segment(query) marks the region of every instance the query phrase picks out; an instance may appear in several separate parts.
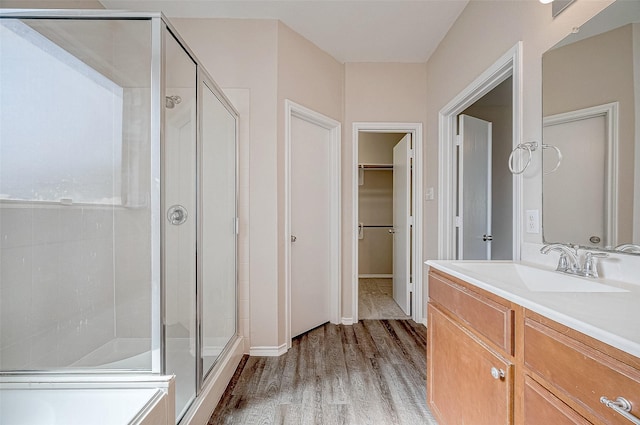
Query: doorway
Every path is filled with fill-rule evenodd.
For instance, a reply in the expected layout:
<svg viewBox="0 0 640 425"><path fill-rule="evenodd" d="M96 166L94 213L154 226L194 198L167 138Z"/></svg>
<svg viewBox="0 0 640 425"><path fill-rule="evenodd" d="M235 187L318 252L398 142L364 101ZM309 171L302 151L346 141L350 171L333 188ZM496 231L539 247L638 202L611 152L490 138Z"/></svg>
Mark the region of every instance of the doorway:
<svg viewBox="0 0 640 425"><path fill-rule="evenodd" d="M506 134L504 146L513 149L521 140L522 106L521 89L522 73L521 69L522 43L518 43L446 105L439 113L439 160L438 191L439 195L438 210L438 259L456 259L458 255L458 209L459 205L458 178L458 123L460 114L475 115L476 111L471 111L482 98L486 103L491 97L483 98L503 83L509 86L511 91L511 108L503 108L505 114L511 116L511 125L510 134ZM493 180L510 186L491 189L493 193L503 195L510 193L510 205L497 208L493 207L492 222L507 226L511 229L511 255L505 252L504 257L516 261L520 259L522 232L522 175L508 175ZM507 160L491 162L499 165L498 169L503 170L502 164L508 169L508 155ZM493 243L492 258L499 258L493 254L497 244ZM497 213L508 219L498 220ZM484 105L485 109L490 110L492 105ZM504 235L501 240L510 239ZM496 228L492 228L491 232L497 232Z"/></svg>
<svg viewBox="0 0 640 425"><path fill-rule="evenodd" d="M474 260L513 260L513 179L508 167L508 162L513 144L513 78L510 76L459 114L457 124L457 166L456 251L457 259Z"/></svg>
<svg viewBox="0 0 640 425"><path fill-rule="evenodd" d="M418 282L421 278L417 265L422 243L419 230L421 211L418 193L421 185L421 124L355 123L354 128L354 185L353 194L355 225L353 266L354 274L353 285L354 319L413 319L419 321L422 314L418 300L422 298L422 291L418 294Z"/></svg>
<svg viewBox="0 0 640 425"><path fill-rule="evenodd" d="M289 349L292 338L327 322L339 323L340 293L339 289L340 269L340 123L316 112L287 100L285 115L285 156L286 160L285 173L285 236L286 333Z"/></svg>

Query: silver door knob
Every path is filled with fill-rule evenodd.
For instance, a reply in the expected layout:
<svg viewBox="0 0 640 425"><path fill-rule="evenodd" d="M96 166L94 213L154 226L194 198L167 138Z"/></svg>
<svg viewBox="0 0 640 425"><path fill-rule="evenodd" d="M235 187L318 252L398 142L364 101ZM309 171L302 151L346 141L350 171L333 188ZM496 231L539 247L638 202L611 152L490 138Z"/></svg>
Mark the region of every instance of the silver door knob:
<svg viewBox="0 0 640 425"><path fill-rule="evenodd" d="M291 242L296 242L297 238L295 235L291 235Z"/></svg>
<svg viewBox="0 0 640 425"><path fill-rule="evenodd" d="M505 377L505 373L504 370L496 368L497 367L492 367L491 370L491 374L494 379L502 379Z"/></svg>
<svg viewBox="0 0 640 425"><path fill-rule="evenodd" d="M172 205L167 211L167 218L169 222L173 225L180 225L187 221L188 215L186 208L181 205Z"/></svg>

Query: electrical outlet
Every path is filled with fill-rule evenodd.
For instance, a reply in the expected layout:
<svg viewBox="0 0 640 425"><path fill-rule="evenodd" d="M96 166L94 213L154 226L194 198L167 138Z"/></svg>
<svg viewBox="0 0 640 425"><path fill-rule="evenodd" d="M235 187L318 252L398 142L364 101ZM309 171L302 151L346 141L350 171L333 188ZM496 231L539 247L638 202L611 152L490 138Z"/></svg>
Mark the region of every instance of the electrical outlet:
<svg viewBox="0 0 640 425"><path fill-rule="evenodd" d="M526 210L526 233L538 234L540 232L539 217L539 210Z"/></svg>

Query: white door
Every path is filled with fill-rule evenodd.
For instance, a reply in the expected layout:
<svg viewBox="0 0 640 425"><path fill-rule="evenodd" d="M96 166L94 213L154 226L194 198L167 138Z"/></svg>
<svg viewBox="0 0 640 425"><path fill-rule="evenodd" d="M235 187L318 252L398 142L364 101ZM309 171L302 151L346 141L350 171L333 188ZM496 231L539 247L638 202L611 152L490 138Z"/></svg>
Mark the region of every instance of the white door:
<svg viewBox="0 0 640 425"><path fill-rule="evenodd" d="M407 315L411 314L410 280L411 230L410 218L411 214L411 135L407 133L393 149L393 228L394 232L393 243L393 297L396 302Z"/></svg>
<svg viewBox="0 0 640 425"><path fill-rule="evenodd" d="M291 236L291 337L296 336L320 325L330 321L331 249L331 155L331 130L325 128L300 118L293 116L291 120L290 174Z"/></svg>
<svg viewBox="0 0 640 425"><path fill-rule="evenodd" d="M491 260L491 198L491 181L492 123L465 115L459 115L459 139L461 143L459 147L458 170L458 215L459 219L458 238L458 259L473 260Z"/></svg>
<svg viewBox="0 0 640 425"><path fill-rule="evenodd" d="M562 154L561 166L551 173L558 161L557 153L552 149L543 149L543 161L545 173L543 177L544 233L545 240L552 242L569 241L576 244L602 247L615 245L615 235L607 235L605 210L606 200L606 190L609 180L606 173L607 149L607 121L604 114L581 119L576 119L544 126L543 137L545 144L557 147ZM566 222L565 217L573 217L571 224ZM588 190L573 190L577 187L588 187Z"/></svg>

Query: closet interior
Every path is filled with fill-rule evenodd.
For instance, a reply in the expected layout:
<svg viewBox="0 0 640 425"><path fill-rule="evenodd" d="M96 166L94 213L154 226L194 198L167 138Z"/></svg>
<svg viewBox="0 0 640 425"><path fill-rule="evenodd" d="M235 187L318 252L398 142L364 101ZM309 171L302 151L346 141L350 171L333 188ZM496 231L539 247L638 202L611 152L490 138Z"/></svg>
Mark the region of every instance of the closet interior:
<svg viewBox="0 0 640 425"><path fill-rule="evenodd" d="M358 281L359 319L386 319L409 318L393 299L393 266L394 232L393 207L393 182L394 178L393 149L406 133L359 132L358 154Z"/></svg>

